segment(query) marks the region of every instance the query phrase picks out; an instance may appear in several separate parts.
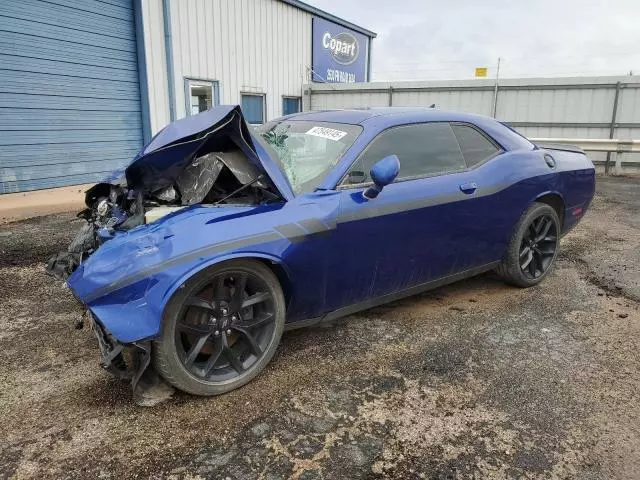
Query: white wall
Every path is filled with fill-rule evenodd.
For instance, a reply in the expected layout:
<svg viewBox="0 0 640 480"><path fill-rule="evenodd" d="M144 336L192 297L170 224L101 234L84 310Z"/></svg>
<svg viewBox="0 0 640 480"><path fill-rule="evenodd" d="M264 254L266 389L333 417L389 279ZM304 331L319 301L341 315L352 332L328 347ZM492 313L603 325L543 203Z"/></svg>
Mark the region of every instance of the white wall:
<svg viewBox="0 0 640 480"><path fill-rule="evenodd" d="M194 78L219 81L221 104L240 104L240 92L266 93L266 116L271 119L282 115L282 96L301 96L304 72L311 63L311 14L277 0L170 0L171 31L173 50L176 118L185 117L184 78ZM170 121L169 114L162 0L143 0L145 49L147 64L147 80L149 87L150 119L153 134Z"/></svg>
<svg viewBox="0 0 640 480"><path fill-rule="evenodd" d="M145 51L150 117L150 126L152 135L156 133L169 122L169 113L168 92L165 45L163 22L162 0L142 0L143 27Z"/></svg>

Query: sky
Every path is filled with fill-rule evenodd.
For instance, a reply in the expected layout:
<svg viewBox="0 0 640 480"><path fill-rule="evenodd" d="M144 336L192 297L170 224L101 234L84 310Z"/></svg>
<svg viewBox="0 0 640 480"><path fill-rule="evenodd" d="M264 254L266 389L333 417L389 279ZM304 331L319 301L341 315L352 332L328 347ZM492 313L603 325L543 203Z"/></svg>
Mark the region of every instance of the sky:
<svg viewBox="0 0 640 480"><path fill-rule="evenodd" d="M372 81L451 79L473 78L475 67L488 67L488 76L495 77L499 57L501 78L602 75L640 74L640 0L583 1L573 0L486 0L482 1L464 0L306 0L312 5L376 32L379 36L373 41Z"/></svg>

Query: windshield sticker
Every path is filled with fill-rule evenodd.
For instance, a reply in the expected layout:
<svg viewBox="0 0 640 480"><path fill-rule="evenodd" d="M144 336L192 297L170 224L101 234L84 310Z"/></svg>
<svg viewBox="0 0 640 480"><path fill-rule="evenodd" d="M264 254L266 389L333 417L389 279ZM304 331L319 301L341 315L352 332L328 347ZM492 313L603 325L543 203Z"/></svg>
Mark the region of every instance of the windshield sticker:
<svg viewBox="0 0 640 480"><path fill-rule="evenodd" d="M346 132L330 128L324 127L315 126L306 132L306 134L331 140L338 141L348 134Z"/></svg>

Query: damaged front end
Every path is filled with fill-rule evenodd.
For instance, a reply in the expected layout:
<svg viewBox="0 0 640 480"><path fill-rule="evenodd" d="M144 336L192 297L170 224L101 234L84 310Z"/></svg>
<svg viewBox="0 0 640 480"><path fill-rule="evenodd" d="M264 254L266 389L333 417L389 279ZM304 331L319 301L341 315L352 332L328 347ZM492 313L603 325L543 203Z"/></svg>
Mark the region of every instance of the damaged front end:
<svg viewBox="0 0 640 480"><path fill-rule="evenodd" d="M118 231L123 232L143 224L145 220L145 206L142 194L121 184L100 183L86 191L85 200L87 208L78 213L77 217L82 219L86 222L80 229L66 251L60 252L49 259L46 266L46 272L58 279L65 281L87 257L97 250L102 243L111 238Z"/></svg>
<svg viewBox="0 0 640 480"><path fill-rule="evenodd" d="M125 344L121 344L110 334L106 330L87 309L88 322L98 342L101 355L100 366L119 378L130 382L135 403L141 406L153 406L166 400L174 393L174 389L161 378L153 368L149 368L151 363L151 341L147 340Z"/></svg>
<svg viewBox="0 0 640 480"><path fill-rule="evenodd" d="M113 334L92 310L94 304L103 302L95 291L88 297L85 292L93 285L92 279L83 279L83 263L104 245L118 237L123 240L153 237L153 224L160 219L199 206L253 206L288 200L293 194L287 181L278 168L254 142L238 106L223 106L174 122L157 134L126 168L88 190L85 197L86 208L76 216L86 221L67 249L53 256L46 264L47 273L68 283L77 299L88 308L87 317L100 346L102 366L119 377L131 381L136 402L142 405L152 405L166 398L172 391L150 367L151 337L141 335L123 339ZM99 275L105 279L116 272L103 270Z"/></svg>
<svg viewBox="0 0 640 480"><path fill-rule="evenodd" d="M223 106L174 122L158 133L125 170L115 172L103 182L95 185L86 192L85 199L86 209L76 215L86 222L66 250L55 255L47 262L46 272L64 282L82 262L104 243L119 234L192 205L242 204L251 205L286 199L290 196L290 186L275 164L263 153L259 155L248 128L238 107Z"/></svg>

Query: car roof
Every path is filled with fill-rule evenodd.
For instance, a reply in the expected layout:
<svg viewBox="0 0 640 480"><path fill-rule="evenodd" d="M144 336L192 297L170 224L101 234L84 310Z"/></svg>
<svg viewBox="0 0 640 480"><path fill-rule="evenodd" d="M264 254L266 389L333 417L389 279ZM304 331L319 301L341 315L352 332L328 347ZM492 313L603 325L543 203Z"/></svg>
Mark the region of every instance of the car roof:
<svg viewBox="0 0 640 480"><path fill-rule="evenodd" d="M454 121L469 122L486 121L489 117L465 113L455 112L424 107L371 107L369 108L339 109L304 112L290 115L284 118L293 121L306 121L329 122L362 125L373 118L387 117L388 123L395 123L429 121Z"/></svg>

